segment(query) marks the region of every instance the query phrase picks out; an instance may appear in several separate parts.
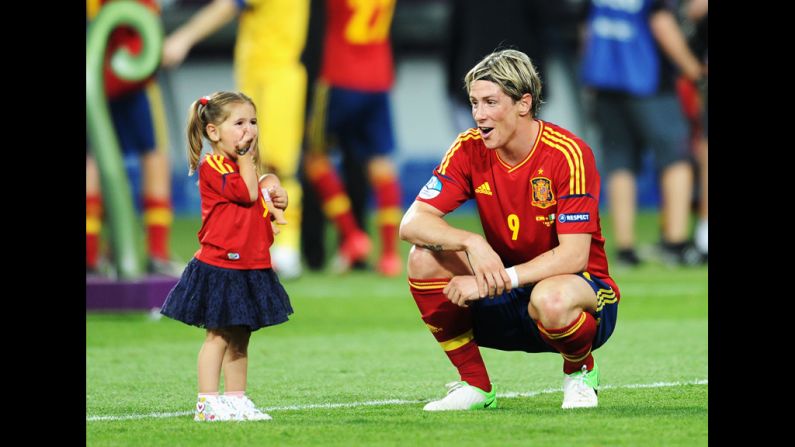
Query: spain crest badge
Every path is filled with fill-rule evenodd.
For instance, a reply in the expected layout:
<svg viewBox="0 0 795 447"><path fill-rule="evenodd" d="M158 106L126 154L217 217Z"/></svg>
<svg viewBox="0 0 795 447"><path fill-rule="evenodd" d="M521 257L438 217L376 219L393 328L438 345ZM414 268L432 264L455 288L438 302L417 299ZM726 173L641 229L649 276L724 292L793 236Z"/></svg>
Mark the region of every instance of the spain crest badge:
<svg viewBox="0 0 795 447"><path fill-rule="evenodd" d="M554 193L552 190L550 178L542 177L535 177L530 180L532 187L532 205L543 209L550 207L556 204Z"/></svg>

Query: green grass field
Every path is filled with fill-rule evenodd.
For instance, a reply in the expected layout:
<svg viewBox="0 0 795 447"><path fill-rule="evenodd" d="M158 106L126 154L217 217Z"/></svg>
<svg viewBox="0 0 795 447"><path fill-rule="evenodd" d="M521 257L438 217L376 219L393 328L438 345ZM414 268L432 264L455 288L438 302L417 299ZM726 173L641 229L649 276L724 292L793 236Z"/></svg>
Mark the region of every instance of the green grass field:
<svg viewBox="0 0 795 447"><path fill-rule="evenodd" d="M423 403L444 396L444 384L459 377L419 317L404 277L385 279L370 273L355 272L341 277L313 272L286 284L295 312L288 323L254 332L249 349L249 396L275 419L263 422L195 423L191 418L196 396L196 356L203 339L203 330L170 320L151 320L147 313L86 313L86 445L160 445L164 446L247 445L509 446L514 445L641 446L707 445L708 395L708 292L706 267L684 269L652 264L633 270L610 269L622 292L617 328L608 343L594 353L601 368L600 406L595 409L561 410L562 359L554 353L534 354L481 350L498 393L499 409L474 412L423 413ZM176 254L188 259L196 247L197 219L177 219L172 245ZM647 213L640 216L641 240L655 241L657 216ZM477 219L463 215L453 218L457 226L477 228Z"/></svg>

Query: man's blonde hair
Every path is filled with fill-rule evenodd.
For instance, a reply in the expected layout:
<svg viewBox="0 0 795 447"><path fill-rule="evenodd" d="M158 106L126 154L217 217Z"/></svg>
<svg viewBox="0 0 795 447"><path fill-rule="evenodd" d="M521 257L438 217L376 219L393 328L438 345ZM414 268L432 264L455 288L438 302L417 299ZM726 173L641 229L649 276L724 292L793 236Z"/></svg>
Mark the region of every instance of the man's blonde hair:
<svg viewBox="0 0 795 447"><path fill-rule="evenodd" d="M523 52L511 49L506 49L489 54L485 57L466 74L465 79L466 88L469 94L472 82L479 80L490 81L500 86L503 91L516 102L526 93L530 94L532 101L531 113L534 118L538 115L542 101L541 93L542 87L540 77L530 58Z"/></svg>

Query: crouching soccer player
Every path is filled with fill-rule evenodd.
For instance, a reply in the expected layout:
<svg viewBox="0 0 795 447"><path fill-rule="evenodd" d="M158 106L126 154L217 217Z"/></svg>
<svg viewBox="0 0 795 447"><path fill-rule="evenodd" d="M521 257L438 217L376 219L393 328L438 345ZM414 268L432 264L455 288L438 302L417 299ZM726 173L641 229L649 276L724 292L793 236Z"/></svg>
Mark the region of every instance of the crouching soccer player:
<svg viewBox="0 0 795 447"><path fill-rule="evenodd" d="M541 102L541 81L528 55L515 50L503 50L486 56L465 77L476 127L458 135L401 221L400 237L413 244L408 261L409 288L427 326L460 374L460 382L449 383L446 397L427 404L424 409L430 411L496 408L496 394L479 351L479 346L508 351L558 352L563 356L564 388L563 408L596 407L599 371L592 352L608 340L616 324L619 290L609 275L598 211L600 179L590 146L566 129L536 118ZM451 227L442 217L469 199L475 199L485 236Z"/></svg>

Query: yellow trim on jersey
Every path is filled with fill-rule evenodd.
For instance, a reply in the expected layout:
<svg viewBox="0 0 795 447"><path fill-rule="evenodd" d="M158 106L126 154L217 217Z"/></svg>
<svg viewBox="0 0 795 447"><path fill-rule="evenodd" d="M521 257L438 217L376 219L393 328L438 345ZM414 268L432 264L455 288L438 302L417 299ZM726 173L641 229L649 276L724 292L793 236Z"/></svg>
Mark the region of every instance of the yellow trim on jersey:
<svg viewBox="0 0 795 447"><path fill-rule="evenodd" d="M443 289L449 282L449 280L438 281L434 282L423 282L419 283L408 280L410 287L417 289L424 290L439 289Z"/></svg>
<svg viewBox="0 0 795 447"><path fill-rule="evenodd" d="M377 225L382 225L395 224L399 223L402 217L401 209L397 207L387 207L377 211L376 218Z"/></svg>
<svg viewBox="0 0 795 447"><path fill-rule="evenodd" d="M224 157L220 155L208 154L205 159L209 166L221 174L224 175L235 172L233 168L228 164L224 163Z"/></svg>
<svg viewBox="0 0 795 447"><path fill-rule="evenodd" d="M544 141L549 145L563 152L566 157L569 164L571 174L570 183L570 194L586 194L586 179L584 163L582 155L582 151L579 146L574 140L559 132L546 128L543 134Z"/></svg>
<svg viewBox="0 0 795 447"><path fill-rule="evenodd" d="M456 151L460 148L463 142L472 139L482 139L479 132L476 128L472 128L464 132L459 134L457 138L446 152L440 164L439 172L444 175L449 164Z"/></svg>
<svg viewBox="0 0 795 447"><path fill-rule="evenodd" d="M169 144L167 121L162 93L160 88L157 82L150 82L146 88L146 95L149 101L153 128L155 135L155 144L160 152L168 153Z"/></svg>
<svg viewBox="0 0 795 447"><path fill-rule="evenodd" d="M143 220L145 225L153 225L170 226L173 221L173 215L172 211L168 208L162 207L155 208L149 209L144 212Z"/></svg>
<svg viewBox="0 0 795 447"><path fill-rule="evenodd" d="M327 201L327 202L323 204L323 209L325 213L328 217L332 219L337 217L342 214L350 210L351 206L350 200L348 196L342 193L334 196Z"/></svg>
<svg viewBox="0 0 795 447"><path fill-rule="evenodd" d="M569 336L578 330L585 321L586 317L585 312L582 312L576 323L570 329L563 333L557 334L551 334L539 325L538 328L541 332L549 338L553 340L564 338Z"/></svg>
<svg viewBox="0 0 795 447"><path fill-rule="evenodd" d="M513 172L521 167L529 161L532 156L539 145L541 139L540 137L545 128L544 121L539 121L540 129L539 127L539 132L531 150L525 159L524 159L518 164L512 167L501 159L498 152L495 152L498 161L507 169L509 173Z"/></svg>
<svg viewBox="0 0 795 447"><path fill-rule="evenodd" d="M444 351L448 352L459 348L465 345L470 342L474 339L473 330L470 330L452 339L447 341L439 342Z"/></svg>
<svg viewBox="0 0 795 447"><path fill-rule="evenodd" d="M94 217L86 216L86 235L96 235L100 233L102 225L102 220L98 217Z"/></svg>

